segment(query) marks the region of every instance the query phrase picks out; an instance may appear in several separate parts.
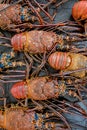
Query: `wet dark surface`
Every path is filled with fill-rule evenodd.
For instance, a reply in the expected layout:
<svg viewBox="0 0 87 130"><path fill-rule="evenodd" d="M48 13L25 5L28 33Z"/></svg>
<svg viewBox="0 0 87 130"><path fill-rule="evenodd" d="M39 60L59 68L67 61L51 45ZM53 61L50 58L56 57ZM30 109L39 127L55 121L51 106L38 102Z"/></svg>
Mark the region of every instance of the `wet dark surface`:
<svg viewBox="0 0 87 130"><path fill-rule="evenodd" d="M68 2L66 2L58 7L57 10L57 14L54 20L55 23L65 21L71 20L74 21L71 15L71 12L73 4L78 0L68 0ZM72 130L87 130L87 118L84 118L81 114L80 116L76 115L65 114L65 116L67 120L68 121L69 121L72 128ZM7 100L7 103L16 103L17 100L13 98L11 94L10 95L10 90L12 86L15 83L4 83L0 82L0 86L2 86L4 88L5 92L4 96ZM9 48L0 46L0 53L6 52L10 52L12 50L10 49ZM87 47L87 41L84 42L85 41L80 42L76 42L77 45L78 43L78 47L80 43L80 47L83 46ZM6 35L4 36L10 37L11 37L11 36L10 32L0 30L2 31L0 32L2 32ZM71 98L66 95L65 94L65 99L68 99L66 100L70 99L71 102L74 102L75 99L73 98ZM23 56L25 55L18 53L16 57L18 57L18 59L23 59ZM84 103L78 102L83 109L86 110L87 113L87 107L82 104ZM19 67L13 70L19 69L20 70L25 70L26 67ZM0 95L1 99L3 97L2 92L3 91L0 91ZM13 79L15 80L19 79L20 80L25 78L25 76L22 78L17 78ZM40 76L44 75L43 71L42 70L40 74L39 74ZM53 5L53 8L50 9L50 11L53 11L55 9ZM0 105L3 105L3 101L0 101ZM50 71L54 71L49 69L51 69L52 68L48 68ZM84 101L87 103L87 100ZM1 41L2 43L2 38ZM60 1L62 0L58 0ZM69 31L68 29L67 31ZM85 98L87 98L86 96ZM74 109L73 111L75 111ZM39 3L39 0L38 1ZM7 43L7 40L6 41Z"/></svg>

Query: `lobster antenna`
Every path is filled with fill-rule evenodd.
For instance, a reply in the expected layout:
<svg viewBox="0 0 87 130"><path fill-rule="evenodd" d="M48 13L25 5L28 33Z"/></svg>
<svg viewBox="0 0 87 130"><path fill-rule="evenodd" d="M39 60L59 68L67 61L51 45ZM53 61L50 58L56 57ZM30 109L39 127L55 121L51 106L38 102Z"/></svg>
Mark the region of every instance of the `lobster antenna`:
<svg viewBox="0 0 87 130"><path fill-rule="evenodd" d="M51 110L59 117L64 121L67 126L69 130L71 130L71 129L68 123L64 117L57 111L53 108L48 105L44 102L40 101L41 103L45 105L45 106Z"/></svg>
<svg viewBox="0 0 87 130"><path fill-rule="evenodd" d="M0 39L3 39L10 40L12 39L7 37L1 36L0 35Z"/></svg>

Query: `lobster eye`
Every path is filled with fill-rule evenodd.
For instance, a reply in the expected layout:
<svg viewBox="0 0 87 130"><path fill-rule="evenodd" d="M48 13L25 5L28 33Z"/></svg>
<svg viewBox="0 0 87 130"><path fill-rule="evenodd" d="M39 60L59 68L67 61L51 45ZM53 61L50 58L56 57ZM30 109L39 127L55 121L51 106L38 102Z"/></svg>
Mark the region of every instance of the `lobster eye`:
<svg viewBox="0 0 87 130"><path fill-rule="evenodd" d="M19 51L23 50L23 46L26 40L26 36L24 35L23 34L23 33L19 34L16 34L16 35L12 37L11 42L13 49Z"/></svg>

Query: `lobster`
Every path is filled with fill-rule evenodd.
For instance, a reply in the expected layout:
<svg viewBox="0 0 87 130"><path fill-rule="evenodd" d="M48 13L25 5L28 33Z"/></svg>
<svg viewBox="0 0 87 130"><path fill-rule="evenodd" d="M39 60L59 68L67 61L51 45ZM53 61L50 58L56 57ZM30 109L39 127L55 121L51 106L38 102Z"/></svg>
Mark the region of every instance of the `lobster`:
<svg viewBox="0 0 87 130"><path fill-rule="evenodd" d="M8 130L30 130L30 129L32 130L43 129L47 130L48 129L52 130L57 127L57 123L54 121L45 121L46 119L47 117L47 119L53 116L55 114L53 113L47 113L43 114L41 113L37 113L36 111L26 108L18 107L16 108L8 108L4 110L6 111L0 111L0 127L5 129Z"/></svg>
<svg viewBox="0 0 87 130"><path fill-rule="evenodd" d="M21 81L14 84L13 85L11 88L10 92L14 98L20 99L24 99L28 98L32 100L40 100L38 101L45 100L55 98L59 98L57 97L62 96L66 94L67 92L69 96L73 96L78 98L80 99L76 93L77 92L72 91L70 88L70 91L68 87L67 89L67 83L65 81L61 82L60 79L58 82L56 78L56 80L46 76L43 77L37 77L29 79L28 79L25 81ZM73 84L74 86L74 83Z"/></svg>
<svg viewBox="0 0 87 130"><path fill-rule="evenodd" d="M78 54L69 52L55 52L51 54L48 59L48 63L49 63L51 67L57 70L72 71L78 70L79 69L86 68L87 66L87 57L79 53ZM81 78L85 76L86 72L86 70L82 70L79 72L75 72L70 75L72 75L76 77L80 77Z"/></svg>
<svg viewBox="0 0 87 130"><path fill-rule="evenodd" d="M21 6L21 5L18 4L11 6L8 4L0 4L0 8L1 10L4 9L4 10L0 12L0 25L1 29L5 30L9 30L13 28L15 28L13 27L19 24L22 24L25 20L25 22L30 21L34 22L36 19L36 17L30 14L30 12L26 6L26 8ZM6 9L4 8L9 7Z"/></svg>
<svg viewBox="0 0 87 130"><path fill-rule="evenodd" d="M52 18L50 14L46 11L45 12L45 7L41 7L41 6L38 2L34 0L35 4L36 4L37 8L34 7L30 1L25 0L24 4L25 2L27 5L28 6L24 5L26 6L21 6L21 4L17 4L21 1L16 2L13 4L0 4L0 25L1 29L6 30L8 30L20 32L21 30L25 30L25 28L32 28L34 27L38 25L36 23L35 26L34 26L33 22L34 23L38 21L39 21L40 25L44 25L44 22L46 25L46 23L50 24L44 20L43 19L39 12L42 11L52 22ZM53 3L53 0L50 3L50 4Z"/></svg>
<svg viewBox="0 0 87 130"><path fill-rule="evenodd" d="M75 21L79 22L77 23L84 27L85 31L85 34L87 34L87 22L86 18L87 20L87 15L86 10L87 12L87 6L86 8L87 4L87 1L85 0L81 0L83 1L79 1L74 4L72 8L72 15L75 20Z"/></svg>
<svg viewBox="0 0 87 130"><path fill-rule="evenodd" d="M82 86L81 84L85 85L85 80L83 84L83 79L81 82L81 79L77 80L77 79L71 82L74 82L72 83L69 81L64 80L64 81L59 80L55 79L54 79L51 77L43 76L45 77L37 77L29 79L28 79L25 81L21 81L14 84L13 85L11 88L10 92L14 98L19 99L28 99L28 98L32 100L37 105L39 105L35 102L43 102L43 100L47 102L49 98L50 99L57 100L56 98L60 98L58 97L67 95L71 97L72 95L74 99L75 98L79 99L85 106L85 104L82 100L82 99L81 95L79 95L82 88L82 91L86 89L83 86L81 89L80 85ZM72 90L74 89L70 87L73 86L75 91ZM70 88L68 86L69 84ZM77 85L78 87L75 86ZM48 107L49 109L49 104ZM53 111L55 111L54 109Z"/></svg>
<svg viewBox="0 0 87 130"><path fill-rule="evenodd" d="M64 42L65 40L68 41L72 42L77 40L77 41L79 40L75 37L71 37L67 36L67 37L59 35L58 36L55 32L49 31L51 32L35 30L33 31L31 31L18 34L14 35L11 39L11 44L14 50L18 51L22 51L31 53L35 54L40 53L44 53L45 51L49 51L53 49L55 45L57 45L58 42L58 46L61 50L63 48L64 50L64 48L68 49L73 48L68 45L65 45L64 47Z"/></svg>
<svg viewBox="0 0 87 130"><path fill-rule="evenodd" d="M13 67L13 68L17 66L24 66L26 64L20 61L12 61L14 57L15 59L15 54L12 50L11 52L6 52L5 54L5 52L1 54L0 55L0 71L4 70L5 69Z"/></svg>
<svg viewBox="0 0 87 130"><path fill-rule="evenodd" d="M55 80L52 80L51 78L44 76L46 77L40 77L32 78L28 80L15 83L12 87L10 91L13 96L18 99L23 99L28 98L36 100L46 100L52 98L57 98L59 95L64 94L64 93L66 89L66 87L64 83L57 84L59 83Z"/></svg>

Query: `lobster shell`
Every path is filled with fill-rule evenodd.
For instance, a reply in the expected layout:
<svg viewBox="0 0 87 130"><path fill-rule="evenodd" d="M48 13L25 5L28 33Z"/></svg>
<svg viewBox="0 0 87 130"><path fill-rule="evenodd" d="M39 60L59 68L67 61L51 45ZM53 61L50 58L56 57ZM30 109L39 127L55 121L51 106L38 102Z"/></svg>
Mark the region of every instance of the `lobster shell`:
<svg viewBox="0 0 87 130"><path fill-rule="evenodd" d="M55 80L52 80L51 78L44 76L46 77L41 77L33 78L29 80L20 82L14 84L11 89L11 93L15 98L19 99L23 99L27 97L28 98L36 100L46 100L52 98L56 98L61 94L63 93L64 94L66 87L64 84L65 83L57 84L59 83Z"/></svg>
<svg viewBox="0 0 87 130"><path fill-rule="evenodd" d="M27 51L27 52L35 54L36 53L44 53L46 51L50 51L54 46L57 42L58 38L57 40L57 34L56 34L53 32L39 31L35 30L33 31L26 32L18 34L17 34L12 37L11 42L13 49L19 51Z"/></svg>
<svg viewBox="0 0 87 130"><path fill-rule="evenodd" d="M87 26L86 28L87 24L86 25L87 17L87 1L78 1L80 2L76 2L73 7L72 10L72 15L76 22L77 20L78 24L79 24L83 26L84 26L85 29L85 33L87 33Z"/></svg>
<svg viewBox="0 0 87 130"><path fill-rule="evenodd" d="M22 23L21 19L20 18L20 13L21 5L17 4L18 5L11 6L8 8L0 12L0 28L5 29L9 29L9 26L12 24ZM0 10L1 10L9 6L9 4L0 4Z"/></svg>
<svg viewBox="0 0 87 130"><path fill-rule="evenodd" d="M87 65L87 57L81 54L72 53L68 52L55 52L51 54L48 59L48 63L49 63L51 67L57 70L71 71L75 71L77 69L85 68ZM86 71L83 70L83 71L72 73L73 76L80 77L84 77L86 72Z"/></svg>
<svg viewBox="0 0 87 130"><path fill-rule="evenodd" d="M66 68L68 63L67 61L67 57L68 57L67 53L58 52L54 52L56 53L52 53L50 56L49 55L48 62L52 68L56 69L57 70L61 69L62 70Z"/></svg>
<svg viewBox="0 0 87 130"><path fill-rule="evenodd" d="M86 20L87 18L87 1L78 1L80 2L76 2L73 7L72 10L72 15L75 20L78 21Z"/></svg>
<svg viewBox="0 0 87 130"><path fill-rule="evenodd" d="M19 109L17 108L12 108L14 109L10 108L8 110L7 108L4 112L4 115L0 110L0 127L1 127L7 130L35 130L35 129L34 122L33 124L35 112L33 111L28 113L24 112L24 110L20 108Z"/></svg>

